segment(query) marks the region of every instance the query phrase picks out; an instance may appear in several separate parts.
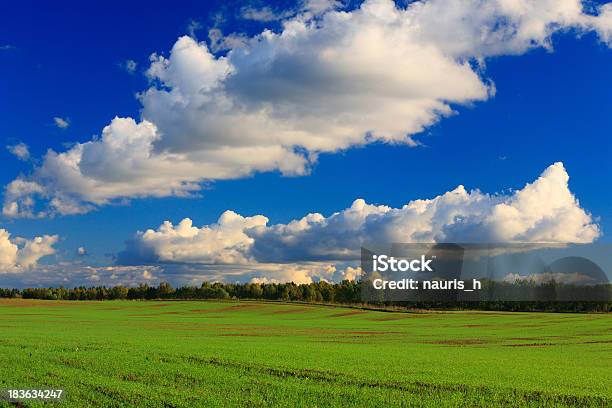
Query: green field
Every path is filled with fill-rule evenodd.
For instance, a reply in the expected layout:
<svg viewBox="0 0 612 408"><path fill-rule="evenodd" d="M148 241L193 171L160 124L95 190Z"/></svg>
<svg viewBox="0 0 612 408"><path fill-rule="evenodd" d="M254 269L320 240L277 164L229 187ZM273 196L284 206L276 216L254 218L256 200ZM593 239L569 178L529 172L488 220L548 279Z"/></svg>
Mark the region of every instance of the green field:
<svg viewBox="0 0 612 408"><path fill-rule="evenodd" d="M612 402L612 322L611 315L479 312L396 313L311 305L245 302L135 301L77 302L13 300L0 300L0 388L64 388L67 397L59 406L277 406L281 407L372 406L610 406Z"/></svg>

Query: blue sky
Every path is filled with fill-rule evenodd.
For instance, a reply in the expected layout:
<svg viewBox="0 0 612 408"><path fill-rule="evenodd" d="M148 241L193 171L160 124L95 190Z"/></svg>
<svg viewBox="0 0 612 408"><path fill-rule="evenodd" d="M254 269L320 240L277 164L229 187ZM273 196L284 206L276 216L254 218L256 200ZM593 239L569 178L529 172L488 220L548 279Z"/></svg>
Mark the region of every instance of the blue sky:
<svg viewBox="0 0 612 408"><path fill-rule="evenodd" d="M612 242L612 194L609 187L612 177L610 133L612 52L597 30L568 27L546 37L552 47L532 46L484 56L484 67L473 69L495 94L488 97L476 97L462 103L449 103L455 113L438 118L410 136L419 146L382 140L364 144L357 143L319 152L307 175L284 175L277 169L250 172L224 180L201 180L202 189L191 197L144 197L140 194L119 198L85 213L29 218L2 216L0 225L14 236L30 238L44 234L59 236L52 255L41 260L42 265L63 262L115 265L114 258L136 232L158 227L165 219L176 223L188 216L196 227L215 223L223 211L232 210L244 216L265 215L271 224L284 224L316 211L327 217L346 208L359 197L368 203L398 208L412 200L433 198L462 184L468 190L511 195L508 189L521 189L554 163L562 161L569 177L569 189L600 229L599 242ZM1 165L0 182L5 187L18 177L31 177L34 168L41 165L47 148L62 153L74 143L91 141L115 116L141 118L142 102L135 96L152 86L145 74L152 53L168 56L175 41L195 27L197 39L210 45L209 30L216 27L225 35L236 32L249 39L268 27L282 32L280 21L255 21L244 18L247 10L272 11L299 10L304 4L286 3L192 2L158 4L131 2L106 2L102 5L65 2L45 5L26 2L8 5L0 18L1 71L0 80L0 135L4 146L26 143L32 158L22 162L6 149L0 150ZM89 255L83 260L75 255L77 247L85 247ZM54 117L65 119L70 126L61 129L54 122ZM350 12L360 5L356 3L337 7ZM128 59L137 63L132 73L125 67ZM477 60L467 58L468 63L475 67ZM219 50L217 58L229 50Z"/></svg>

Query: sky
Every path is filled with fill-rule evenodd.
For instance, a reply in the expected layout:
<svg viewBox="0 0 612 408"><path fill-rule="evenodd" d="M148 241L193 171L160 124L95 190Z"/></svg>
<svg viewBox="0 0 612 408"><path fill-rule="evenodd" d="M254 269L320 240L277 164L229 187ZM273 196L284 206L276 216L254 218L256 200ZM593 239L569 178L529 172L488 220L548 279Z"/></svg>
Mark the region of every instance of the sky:
<svg viewBox="0 0 612 408"><path fill-rule="evenodd" d="M132 284L165 280L178 284L211 281L335 281L356 276L359 245L368 242L612 242L611 144L612 6L604 2L503 0L487 1L431 0L420 2L310 0L297 2L183 2L179 4L131 2L41 4L27 1L6 6L0 18L0 115L2 207L0 218L0 286Z"/></svg>

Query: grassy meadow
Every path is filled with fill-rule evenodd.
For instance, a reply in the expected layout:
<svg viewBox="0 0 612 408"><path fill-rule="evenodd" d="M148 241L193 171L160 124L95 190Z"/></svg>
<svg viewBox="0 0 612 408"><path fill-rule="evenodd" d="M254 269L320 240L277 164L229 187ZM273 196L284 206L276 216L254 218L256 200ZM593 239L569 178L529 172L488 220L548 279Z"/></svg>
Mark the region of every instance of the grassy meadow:
<svg viewBox="0 0 612 408"><path fill-rule="evenodd" d="M612 316L604 314L571 314L472 312L397 313L313 305L252 302L172 301L121 301L83 302L0 299L0 388L64 388L66 397L58 406L128 406L151 407L218 406L386 407L391 406L612 406Z"/></svg>

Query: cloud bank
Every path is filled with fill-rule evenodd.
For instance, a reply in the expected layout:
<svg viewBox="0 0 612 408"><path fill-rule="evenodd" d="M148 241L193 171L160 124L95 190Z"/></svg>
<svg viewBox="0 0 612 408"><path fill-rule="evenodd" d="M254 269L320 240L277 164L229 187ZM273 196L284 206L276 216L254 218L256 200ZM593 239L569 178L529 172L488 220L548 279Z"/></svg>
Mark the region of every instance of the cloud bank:
<svg viewBox="0 0 612 408"><path fill-rule="evenodd" d="M600 236L600 230L590 214L583 209L568 187L569 177L562 163L555 163L549 167L533 182L509 194L487 194L477 190L468 191L462 186L433 198L414 200L399 208L369 204L362 199L356 199L350 207L327 216L317 213L312 213L288 223L268 225L269 219L262 215L245 217L230 211L224 212L216 223L197 228L188 217L176 225L166 220L159 228L138 233L126 243L126 248L118 257L119 264L182 264L205 265L218 272L231 265L235 276L244 275L280 280L337 279L356 275L357 271L352 268L338 270L336 264L358 260L360 247L366 243L399 242L552 242L591 243Z"/></svg>
<svg viewBox="0 0 612 408"><path fill-rule="evenodd" d="M357 9L342 12L334 1L311 1L297 14L283 20L279 32L266 30L251 38L232 33L239 41L214 40L230 50L222 55L214 54L206 43L180 36L168 56L153 54L147 73L152 85L138 96L142 104L142 118L114 118L99 137L63 152L49 151L30 175L18 177L6 187L3 214L10 217L36 217L84 213L112 201L141 197L186 196L200 190L202 182L243 177L255 172L278 171L286 175L306 175L320 153L328 153L378 141L416 146L413 135L453 112L453 105L485 101L496 92L492 81L486 77L483 61L492 56L521 54L538 47L551 48L551 36L559 31L596 32L603 43L610 44L612 36L612 7L609 3L587 15L580 0L505 0L489 1L429 0L398 8L392 0L367 0Z"/></svg>

